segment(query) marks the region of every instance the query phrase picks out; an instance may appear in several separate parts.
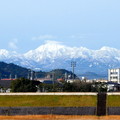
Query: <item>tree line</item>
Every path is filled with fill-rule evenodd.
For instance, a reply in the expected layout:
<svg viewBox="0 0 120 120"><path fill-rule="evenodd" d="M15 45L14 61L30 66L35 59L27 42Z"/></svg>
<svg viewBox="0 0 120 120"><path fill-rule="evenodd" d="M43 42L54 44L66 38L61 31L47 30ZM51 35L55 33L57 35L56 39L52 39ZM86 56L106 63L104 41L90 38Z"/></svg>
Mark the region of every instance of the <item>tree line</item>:
<svg viewBox="0 0 120 120"><path fill-rule="evenodd" d="M10 89L11 87L11 92L38 92L36 91L43 92L106 92L107 90L107 85L104 83L97 82L89 83L88 83L84 81L78 80L72 83L67 82L65 81L61 82L57 82L50 84L48 84L42 83L38 81L32 81L28 79L24 78L19 78L19 79L12 81L11 84Z"/></svg>

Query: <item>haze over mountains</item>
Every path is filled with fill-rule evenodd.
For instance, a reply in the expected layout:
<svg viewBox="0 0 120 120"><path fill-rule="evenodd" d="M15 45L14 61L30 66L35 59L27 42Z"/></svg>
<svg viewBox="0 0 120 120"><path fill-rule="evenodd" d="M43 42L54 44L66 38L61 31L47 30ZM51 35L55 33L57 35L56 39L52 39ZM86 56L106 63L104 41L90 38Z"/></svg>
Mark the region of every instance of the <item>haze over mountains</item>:
<svg viewBox="0 0 120 120"><path fill-rule="evenodd" d="M120 50L114 48L106 47L102 47L101 49L97 50L91 50L84 47L70 47L63 45L60 43L54 41L50 41L40 46L37 49L28 51L28 52L23 54L19 54L15 52L8 51L4 49L1 49L0 52L0 61L3 61L8 63L12 63L25 67L38 70L47 71L54 69L61 69L72 70L71 65L71 61L76 61L76 65L75 72L78 74L82 74L88 72L93 72L99 74L106 74L107 76L107 69L109 68L113 68L120 67Z"/></svg>

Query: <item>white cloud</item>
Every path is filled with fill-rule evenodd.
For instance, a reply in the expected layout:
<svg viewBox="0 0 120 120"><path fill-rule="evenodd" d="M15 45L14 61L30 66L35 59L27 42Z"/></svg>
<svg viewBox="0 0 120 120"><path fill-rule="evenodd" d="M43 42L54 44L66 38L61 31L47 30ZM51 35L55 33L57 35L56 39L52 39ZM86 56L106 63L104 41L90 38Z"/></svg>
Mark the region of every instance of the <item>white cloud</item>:
<svg viewBox="0 0 120 120"><path fill-rule="evenodd" d="M55 39L56 37L57 36L49 35L41 35L37 37L33 37L32 40L44 40L51 39Z"/></svg>
<svg viewBox="0 0 120 120"><path fill-rule="evenodd" d="M86 38L86 35L82 34L84 35L71 35L70 38L75 39L81 39Z"/></svg>
<svg viewBox="0 0 120 120"><path fill-rule="evenodd" d="M14 39L8 43L8 46L12 49L18 49L17 42L18 44L18 39Z"/></svg>
<svg viewBox="0 0 120 120"><path fill-rule="evenodd" d="M63 43L59 41L47 40L44 42L47 44L61 44Z"/></svg>

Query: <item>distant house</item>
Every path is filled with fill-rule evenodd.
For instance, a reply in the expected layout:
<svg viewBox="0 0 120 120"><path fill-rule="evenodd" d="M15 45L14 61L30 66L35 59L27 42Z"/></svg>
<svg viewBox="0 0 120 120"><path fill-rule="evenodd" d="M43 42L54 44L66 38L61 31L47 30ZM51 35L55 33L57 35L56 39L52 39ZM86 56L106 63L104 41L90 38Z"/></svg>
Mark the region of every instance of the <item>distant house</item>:
<svg viewBox="0 0 120 120"><path fill-rule="evenodd" d="M57 79L58 82L62 82L66 81L62 78Z"/></svg>
<svg viewBox="0 0 120 120"><path fill-rule="evenodd" d="M45 81L52 81L52 79L48 78L39 78L36 80L42 83Z"/></svg>
<svg viewBox="0 0 120 120"><path fill-rule="evenodd" d="M120 84L112 82L108 82L107 85L107 91L110 92L116 92L120 91Z"/></svg>
<svg viewBox="0 0 120 120"><path fill-rule="evenodd" d="M51 80L45 80L47 81L43 81L43 83L48 84L53 84L57 82L55 80L55 82Z"/></svg>
<svg viewBox="0 0 120 120"><path fill-rule="evenodd" d="M56 79L54 82L52 79L46 78L40 78L42 79L38 79L36 80L42 83L49 84L57 83Z"/></svg>
<svg viewBox="0 0 120 120"><path fill-rule="evenodd" d="M72 83L76 80L71 79L67 79L66 82L68 83Z"/></svg>
<svg viewBox="0 0 120 120"><path fill-rule="evenodd" d="M79 79L67 79L66 81L67 83L71 83L76 82L81 80Z"/></svg>
<svg viewBox="0 0 120 120"><path fill-rule="evenodd" d="M5 78L3 79L0 80L15 80L17 79L9 78Z"/></svg>
<svg viewBox="0 0 120 120"><path fill-rule="evenodd" d="M13 79L5 78L6 79L1 79L0 82L0 88L1 86L0 92L10 92L10 86L12 81L17 79Z"/></svg>
<svg viewBox="0 0 120 120"><path fill-rule="evenodd" d="M115 82L116 83L120 83L120 68L115 68L117 69L108 69L108 81Z"/></svg>

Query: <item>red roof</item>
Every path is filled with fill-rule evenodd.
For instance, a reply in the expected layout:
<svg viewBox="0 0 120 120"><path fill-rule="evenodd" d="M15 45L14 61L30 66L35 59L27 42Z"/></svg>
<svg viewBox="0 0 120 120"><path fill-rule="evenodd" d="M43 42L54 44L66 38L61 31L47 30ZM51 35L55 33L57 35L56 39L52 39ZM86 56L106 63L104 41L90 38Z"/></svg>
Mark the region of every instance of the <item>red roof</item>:
<svg viewBox="0 0 120 120"><path fill-rule="evenodd" d="M60 78L56 80L61 81L64 79Z"/></svg>
<svg viewBox="0 0 120 120"><path fill-rule="evenodd" d="M15 80L17 79L12 79L7 78L3 79L0 80Z"/></svg>

